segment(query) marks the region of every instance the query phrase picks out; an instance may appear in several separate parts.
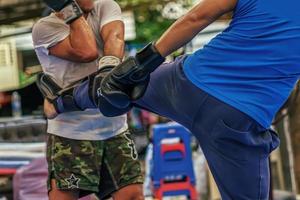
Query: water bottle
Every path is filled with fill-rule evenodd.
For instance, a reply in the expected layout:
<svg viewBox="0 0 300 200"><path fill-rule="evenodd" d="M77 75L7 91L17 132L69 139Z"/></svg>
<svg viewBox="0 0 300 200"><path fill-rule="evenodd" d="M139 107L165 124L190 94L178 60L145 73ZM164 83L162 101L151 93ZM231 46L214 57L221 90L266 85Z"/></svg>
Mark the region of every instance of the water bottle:
<svg viewBox="0 0 300 200"><path fill-rule="evenodd" d="M16 91L12 93L12 101L11 99L12 107L12 113L13 117L21 117L22 113L21 102L21 98L19 94L18 95L18 91L17 93Z"/></svg>

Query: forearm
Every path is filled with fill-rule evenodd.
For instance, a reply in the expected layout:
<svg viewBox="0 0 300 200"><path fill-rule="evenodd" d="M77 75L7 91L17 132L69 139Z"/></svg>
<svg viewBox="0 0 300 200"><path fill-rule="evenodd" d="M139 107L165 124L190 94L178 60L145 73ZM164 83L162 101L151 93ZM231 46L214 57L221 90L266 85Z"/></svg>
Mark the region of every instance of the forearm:
<svg viewBox="0 0 300 200"><path fill-rule="evenodd" d="M104 48L104 56L114 56L120 58L118 59L122 59L124 55L124 41L122 37L118 35L112 35L105 41Z"/></svg>
<svg viewBox="0 0 300 200"><path fill-rule="evenodd" d="M104 56L114 56L122 60L122 59L124 55L124 23L121 21L117 20L109 23L103 26L100 32L100 35L103 40L104 44Z"/></svg>
<svg viewBox="0 0 300 200"><path fill-rule="evenodd" d="M86 21L83 16L81 17L70 24L70 32L69 39L71 47L75 50L80 54L81 51L83 55L87 52L97 52L97 47L95 37L91 28Z"/></svg>
<svg viewBox="0 0 300 200"><path fill-rule="evenodd" d="M209 24L207 21L202 21L204 22L200 26L195 23L196 22L191 20L184 17L180 19L173 24L157 41L155 45L155 46L162 56L165 57L167 56L178 49L186 44L192 39L204 28Z"/></svg>
<svg viewBox="0 0 300 200"><path fill-rule="evenodd" d="M176 21L158 40L155 45L160 54L165 57L173 52L187 43L192 39L202 30L218 18L228 10L220 8L218 4L213 1L209 2L206 1L205 3L200 3L189 11L188 13Z"/></svg>

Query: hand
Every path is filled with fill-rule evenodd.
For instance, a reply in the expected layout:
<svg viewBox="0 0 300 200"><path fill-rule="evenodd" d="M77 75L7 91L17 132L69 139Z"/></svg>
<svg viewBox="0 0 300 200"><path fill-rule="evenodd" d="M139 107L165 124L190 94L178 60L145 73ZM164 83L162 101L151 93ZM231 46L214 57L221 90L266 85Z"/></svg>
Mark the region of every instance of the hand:
<svg viewBox="0 0 300 200"><path fill-rule="evenodd" d="M56 110L53 104L51 103L46 99L44 101L44 112L47 118L50 119L51 119L55 118L58 114L56 111Z"/></svg>
<svg viewBox="0 0 300 200"><path fill-rule="evenodd" d="M107 99L111 104L119 108L124 108L131 104L131 101L135 101L143 96L146 90L148 83L150 79L150 73L154 71L158 66L164 62L165 58L160 55L153 44L149 44L143 49L134 57L130 57L122 63L114 68L107 76L105 76L101 83L100 90L100 95Z"/></svg>
<svg viewBox="0 0 300 200"><path fill-rule="evenodd" d="M103 56L99 61L98 66L98 70L99 70L106 67L114 67L120 64L121 60L120 62L120 59L115 56Z"/></svg>

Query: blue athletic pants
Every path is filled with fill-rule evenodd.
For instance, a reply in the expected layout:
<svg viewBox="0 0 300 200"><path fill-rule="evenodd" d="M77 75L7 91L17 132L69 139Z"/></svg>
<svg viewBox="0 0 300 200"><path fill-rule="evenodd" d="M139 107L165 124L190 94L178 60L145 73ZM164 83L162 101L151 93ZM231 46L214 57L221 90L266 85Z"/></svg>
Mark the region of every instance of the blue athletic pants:
<svg viewBox="0 0 300 200"><path fill-rule="evenodd" d="M181 57L172 62L164 64L152 73L149 85L143 98L135 102L138 106L174 120L189 129L198 140L207 160L222 197L223 200L268 200L270 175L268 158L270 153L279 145L279 140L275 132L270 129L266 129L259 124L247 115L217 99L198 88L187 79L183 71L182 64L185 57ZM78 105L84 107L91 107L92 103L88 103L87 87L82 86L83 89L77 91L75 98Z"/></svg>

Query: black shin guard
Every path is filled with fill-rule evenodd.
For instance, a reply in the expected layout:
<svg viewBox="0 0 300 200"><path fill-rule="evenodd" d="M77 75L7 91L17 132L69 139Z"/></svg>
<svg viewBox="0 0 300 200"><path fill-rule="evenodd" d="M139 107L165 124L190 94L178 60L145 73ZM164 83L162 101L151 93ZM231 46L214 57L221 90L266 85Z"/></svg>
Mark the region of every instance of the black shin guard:
<svg viewBox="0 0 300 200"><path fill-rule="evenodd" d="M82 109L77 105L73 94L76 86L72 86L72 87L65 90L61 91L61 95L57 98L56 103L56 109L60 112L67 112L78 111L82 111Z"/></svg>
<svg viewBox="0 0 300 200"><path fill-rule="evenodd" d="M55 108L57 113L66 112L77 111L81 110L77 105L74 99L73 92L76 85L74 85L68 88L64 89L63 89L54 81L53 81L49 75L42 73L40 73L37 78L37 79L36 83L38 87L44 98L46 98L49 102L53 104Z"/></svg>
<svg viewBox="0 0 300 200"><path fill-rule="evenodd" d="M110 103L102 96L100 94L100 85L103 78L111 71L113 67L104 67L95 73L91 75L88 77L89 81L89 97L99 109L101 113L105 116L109 117L113 117L121 115L127 113L132 107L132 105L130 105L125 108L120 109L114 106Z"/></svg>

